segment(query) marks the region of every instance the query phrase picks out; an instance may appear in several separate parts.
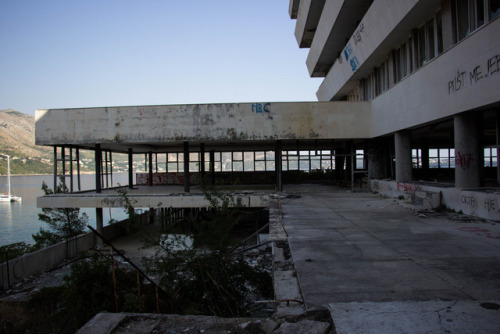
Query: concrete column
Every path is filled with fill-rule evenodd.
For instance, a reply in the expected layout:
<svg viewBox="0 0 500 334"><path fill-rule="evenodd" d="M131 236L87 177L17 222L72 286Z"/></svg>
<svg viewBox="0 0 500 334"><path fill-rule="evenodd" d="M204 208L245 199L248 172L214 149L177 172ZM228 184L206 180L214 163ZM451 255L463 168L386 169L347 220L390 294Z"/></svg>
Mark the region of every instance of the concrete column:
<svg viewBox="0 0 500 334"><path fill-rule="evenodd" d="M205 172L205 147L204 143L201 143L200 146L200 178L202 182L204 180Z"/></svg>
<svg viewBox="0 0 500 334"><path fill-rule="evenodd" d="M184 192L190 192L190 188L189 171L189 142L184 142Z"/></svg>
<svg viewBox="0 0 500 334"><path fill-rule="evenodd" d="M478 114L471 112L467 112L458 115L454 117L454 129L455 151L455 188L472 188L479 187L481 182L481 168L482 156L480 148L480 136Z"/></svg>
<svg viewBox="0 0 500 334"><path fill-rule="evenodd" d="M57 183L58 163L57 150L57 146L54 146L54 171L53 184L53 188L54 194L57 188Z"/></svg>
<svg viewBox="0 0 500 334"><path fill-rule="evenodd" d="M215 185L215 154L214 150L211 150L210 153L210 163L211 181L211 185Z"/></svg>
<svg viewBox="0 0 500 334"><path fill-rule="evenodd" d="M368 179L384 179L388 177L388 171L387 164L389 148L389 143L381 137L377 139L373 139L367 142L368 174Z"/></svg>
<svg viewBox="0 0 500 334"><path fill-rule="evenodd" d="M149 182L149 186L153 186L153 171L152 154L151 150L148 154L148 166Z"/></svg>
<svg viewBox="0 0 500 334"><path fill-rule="evenodd" d="M133 189L133 157L132 148L129 148L128 151L128 177L129 189Z"/></svg>
<svg viewBox="0 0 500 334"><path fill-rule="evenodd" d="M335 152L335 173L338 184L339 183L343 180L344 171L345 157L345 153L343 149L336 149Z"/></svg>
<svg viewBox="0 0 500 334"><path fill-rule="evenodd" d="M277 140L275 146L275 161L276 179L276 183L277 191L282 191L283 186L282 183L282 144L281 140Z"/></svg>
<svg viewBox="0 0 500 334"><path fill-rule="evenodd" d="M500 184L500 165L499 161L500 157L500 111L497 111L496 114L496 141L497 165L497 183Z"/></svg>
<svg viewBox="0 0 500 334"><path fill-rule="evenodd" d="M101 177L102 157L102 153L101 149L100 144L95 144L95 179L96 193L101 193L102 186L101 183Z"/></svg>
<svg viewBox="0 0 500 334"><path fill-rule="evenodd" d="M396 182L408 182L412 180L412 171L411 148L411 140L410 132L406 131L402 131L395 133L395 160Z"/></svg>
<svg viewBox="0 0 500 334"><path fill-rule="evenodd" d="M103 234L103 208L96 208L96 229L98 233ZM96 246L98 247L102 247L103 245L103 241L99 237L95 237L97 238Z"/></svg>

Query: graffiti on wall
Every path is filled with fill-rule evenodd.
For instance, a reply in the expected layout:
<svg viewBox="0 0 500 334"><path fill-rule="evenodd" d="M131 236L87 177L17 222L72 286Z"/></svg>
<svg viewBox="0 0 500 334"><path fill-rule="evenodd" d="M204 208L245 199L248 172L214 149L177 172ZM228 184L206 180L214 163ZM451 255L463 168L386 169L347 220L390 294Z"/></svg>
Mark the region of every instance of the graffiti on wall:
<svg viewBox="0 0 500 334"><path fill-rule="evenodd" d="M271 103L267 103L263 104L259 103L252 103L252 112L259 113L264 113L262 112L269 113L270 111L270 109Z"/></svg>
<svg viewBox="0 0 500 334"><path fill-rule="evenodd" d="M475 209L478 207L478 203L476 199L473 195L465 195L465 194L461 196L461 203L469 207L474 210Z"/></svg>
<svg viewBox="0 0 500 334"><path fill-rule="evenodd" d="M353 35L353 39L356 46L359 42L363 41L362 40L362 35L364 31L364 25L365 24L361 23L358 28Z"/></svg>
<svg viewBox="0 0 500 334"><path fill-rule="evenodd" d="M484 202L484 209L488 211L494 211L498 210L497 199L496 195L491 197L487 197Z"/></svg>
<svg viewBox="0 0 500 334"><path fill-rule="evenodd" d="M448 81L448 94L457 92L461 90L467 86L471 86L476 84L480 81L496 73L500 72L500 55L495 55L495 56L488 58L485 65L477 65L468 71L458 70L452 79L453 80Z"/></svg>
<svg viewBox="0 0 500 334"><path fill-rule="evenodd" d="M473 159L472 156L472 154L465 153L459 152L461 151L456 151L455 158L455 162L456 166L463 168L465 168L469 167L470 164Z"/></svg>
<svg viewBox="0 0 500 334"><path fill-rule="evenodd" d="M406 193L414 193L414 192L419 190L418 186L414 184L410 184L406 183L397 182L397 189L398 191L402 191Z"/></svg>

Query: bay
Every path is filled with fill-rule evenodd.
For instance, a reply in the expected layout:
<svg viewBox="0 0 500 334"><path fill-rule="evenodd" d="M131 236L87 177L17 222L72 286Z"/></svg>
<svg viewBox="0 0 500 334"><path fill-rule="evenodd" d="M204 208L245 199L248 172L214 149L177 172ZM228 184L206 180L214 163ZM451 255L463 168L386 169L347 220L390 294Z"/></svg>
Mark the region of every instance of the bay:
<svg viewBox="0 0 500 334"><path fill-rule="evenodd" d="M12 191L13 195L22 197L22 202L0 202L0 246L6 245L16 242L25 242L33 245L32 234L38 232L40 228L47 228L47 225L38 219L38 214L43 211L36 206L36 198L45 195L41 189L42 182L46 182L51 189L53 186L53 175L30 175L28 176L11 176ZM114 208L112 209L104 209L103 214L104 224L108 223L110 219L121 220L127 218L123 208ZM90 174L81 175L81 184L82 190L88 190L95 189L95 175ZM124 185L128 184L128 173L115 173L113 176L113 186ZM80 213L86 212L89 216L89 225L95 226L95 208L81 208ZM7 176L0 176L0 193L7 192ZM74 181L76 185L76 177Z"/></svg>

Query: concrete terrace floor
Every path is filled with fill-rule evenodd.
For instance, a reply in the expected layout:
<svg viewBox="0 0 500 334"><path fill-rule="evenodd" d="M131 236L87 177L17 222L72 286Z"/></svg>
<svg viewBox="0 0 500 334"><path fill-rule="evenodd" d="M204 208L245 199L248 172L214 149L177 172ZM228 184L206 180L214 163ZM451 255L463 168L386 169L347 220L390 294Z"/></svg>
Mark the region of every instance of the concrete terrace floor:
<svg viewBox="0 0 500 334"><path fill-rule="evenodd" d="M288 233L288 240L301 291L307 309L322 306L329 308L337 333L500 333L500 228L500 223L477 220L452 221L437 214L419 214L399 206L394 199L384 198L373 194L342 191L328 186L289 186L284 189L289 193L299 194L301 198L285 198L281 200L284 225Z"/></svg>

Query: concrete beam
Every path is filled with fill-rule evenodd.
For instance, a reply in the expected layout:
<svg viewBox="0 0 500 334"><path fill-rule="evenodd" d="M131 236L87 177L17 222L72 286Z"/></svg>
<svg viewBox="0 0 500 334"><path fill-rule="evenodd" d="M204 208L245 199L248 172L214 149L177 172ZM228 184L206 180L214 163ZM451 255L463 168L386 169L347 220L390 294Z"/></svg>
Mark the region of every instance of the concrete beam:
<svg viewBox="0 0 500 334"><path fill-rule="evenodd" d="M296 25L295 32L295 36L300 48L307 48L311 46L325 3L325 0L302 0L299 5Z"/></svg>
<svg viewBox="0 0 500 334"><path fill-rule="evenodd" d="M297 18L298 10L300 2L300 0L290 0L289 5L289 14L291 19L295 19Z"/></svg>
<svg viewBox="0 0 500 334"><path fill-rule="evenodd" d="M327 1L324 5L320 20L315 31L314 39L311 45L311 49L308 55L306 62L309 72L312 77L324 77L328 72L335 61L341 54L346 42L354 33L358 25L358 23L363 17L370 6L372 0L339 0L337 1Z"/></svg>
<svg viewBox="0 0 500 334"><path fill-rule="evenodd" d="M36 145L73 145L93 148L96 142L107 149L123 150L123 154L132 146L137 153L147 152L158 145L177 142L181 148L184 141L199 143L221 142L226 145L246 141L268 141L292 139L330 139L369 138L371 133L370 102L353 103L349 102L323 103L317 102L299 102L295 103L261 103L186 105L111 107L75 109L53 109L36 111Z"/></svg>
<svg viewBox="0 0 500 334"><path fill-rule="evenodd" d="M83 208L123 208L124 204L121 196L117 194L96 194L61 194L39 197L37 199L37 207L42 208L72 208L76 207ZM206 200L202 194L162 194L154 195L150 194L136 195L127 194L129 198L136 208L206 208L210 207L210 203ZM269 207L269 196L265 194L234 194L233 196L235 203L240 202L243 207Z"/></svg>

